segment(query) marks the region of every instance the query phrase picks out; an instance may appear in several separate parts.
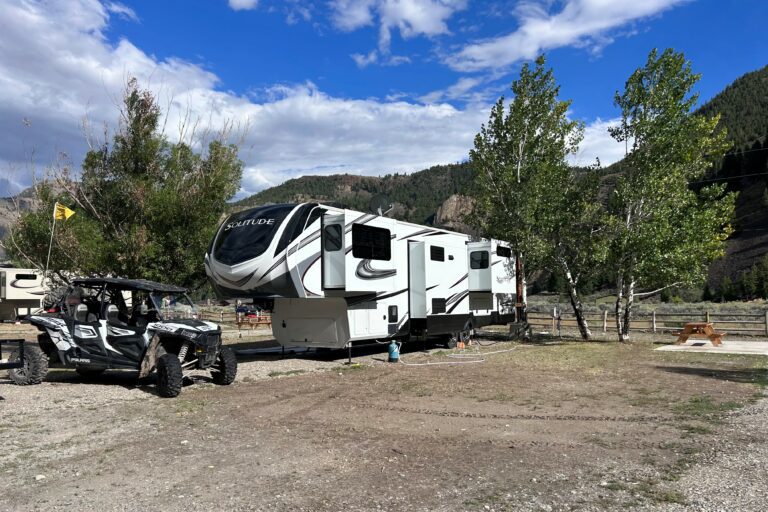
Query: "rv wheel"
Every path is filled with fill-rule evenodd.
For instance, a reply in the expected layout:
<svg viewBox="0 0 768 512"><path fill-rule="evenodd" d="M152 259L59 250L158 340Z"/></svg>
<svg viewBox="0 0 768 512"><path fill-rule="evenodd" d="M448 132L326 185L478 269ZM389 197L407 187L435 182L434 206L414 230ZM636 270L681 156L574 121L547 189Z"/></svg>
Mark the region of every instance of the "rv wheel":
<svg viewBox="0 0 768 512"><path fill-rule="evenodd" d="M42 382L48 371L48 359L45 353L39 347L32 345L24 345L24 367L12 369L8 371L9 376L12 382L21 386L38 384ZM14 351L11 355L10 361L19 361L19 351Z"/></svg>
<svg viewBox="0 0 768 512"><path fill-rule="evenodd" d="M157 386L160 396L170 398L178 396L181 392L183 376L182 367L177 355L166 353L161 356L157 361Z"/></svg>

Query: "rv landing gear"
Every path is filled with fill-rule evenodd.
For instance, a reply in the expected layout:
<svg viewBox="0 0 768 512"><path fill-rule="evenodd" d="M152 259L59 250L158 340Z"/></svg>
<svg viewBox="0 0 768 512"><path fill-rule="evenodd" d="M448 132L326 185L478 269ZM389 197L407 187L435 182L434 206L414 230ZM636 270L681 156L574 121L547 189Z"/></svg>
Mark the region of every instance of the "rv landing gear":
<svg viewBox="0 0 768 512"><path fill-rule="evenodd" d="M465 325L463 330L457 332L450 335L449 336L446 343L446 348L453 349L460 345L465 346L470 342L472 333L472 325L473 324L469 323Z"/></svg>

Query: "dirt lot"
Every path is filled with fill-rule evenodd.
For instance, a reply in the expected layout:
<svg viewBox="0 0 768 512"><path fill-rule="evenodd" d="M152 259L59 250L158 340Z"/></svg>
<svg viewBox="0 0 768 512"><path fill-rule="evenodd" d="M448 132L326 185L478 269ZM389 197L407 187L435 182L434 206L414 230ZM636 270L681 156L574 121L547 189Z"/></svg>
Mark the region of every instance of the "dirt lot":
<svg viewBox="0 0 768 512"><path fill-rule="evenodd" d="M522 345L502 343L469 349L475 357L448 357L456 351L409 351L402 356L406 363L466 363L430 365L386 364L382 352L358 352L355 366L344 366L341 352L322 358L279 358L261 355L241 356L238 381L231 387L216 387L204 380L185 388L178 399L159 399L151 386L136 386L131 374L109 373L96 381L84 382L71 371L53 370L47 383L27 388L12 386L0 375L0 510L593 510L636 509L758 510L765 501L766 462L754 453L766 453L766 410L761 388L768 383L765 357L652 352L652 344L573 343ZM727 463L741 482L725 484L719 471L709 470ZM235 338L230 341L240 350L265 345Z"/></svg>

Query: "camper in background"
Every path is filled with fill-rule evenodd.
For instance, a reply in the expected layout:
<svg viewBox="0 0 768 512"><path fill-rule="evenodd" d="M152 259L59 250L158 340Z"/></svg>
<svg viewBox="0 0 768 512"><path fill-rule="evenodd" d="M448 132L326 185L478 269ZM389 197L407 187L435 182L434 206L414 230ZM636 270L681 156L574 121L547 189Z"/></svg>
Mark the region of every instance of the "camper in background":
<svg viewBox="0 0 768 512"><path fill-rule="evenodd" d="M42 273L34 269L4 268L0 266L0 322L13 322L23 318L40 309L45 295Z"/></svg>

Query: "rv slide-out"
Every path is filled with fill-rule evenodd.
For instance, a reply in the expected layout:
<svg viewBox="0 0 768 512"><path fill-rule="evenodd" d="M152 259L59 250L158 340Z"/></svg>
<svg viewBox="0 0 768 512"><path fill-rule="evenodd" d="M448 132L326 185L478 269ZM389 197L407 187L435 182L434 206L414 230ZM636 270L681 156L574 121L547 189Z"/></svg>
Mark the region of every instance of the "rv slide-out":
<svg viewBox="0 0 768 512"><path fill-rule="evenodd" d="M512 322L515 297L514 259L507 244L494 240L473 241L468 235L400 221L386 217L311 203L262 206L233 214L219 228L205 258L206 271L218 294L224 298L274 299L272 324L275 337L284 346L341 348L352 342L375 340L406 339L412 335L454 336L486 324Z"/></svg>

